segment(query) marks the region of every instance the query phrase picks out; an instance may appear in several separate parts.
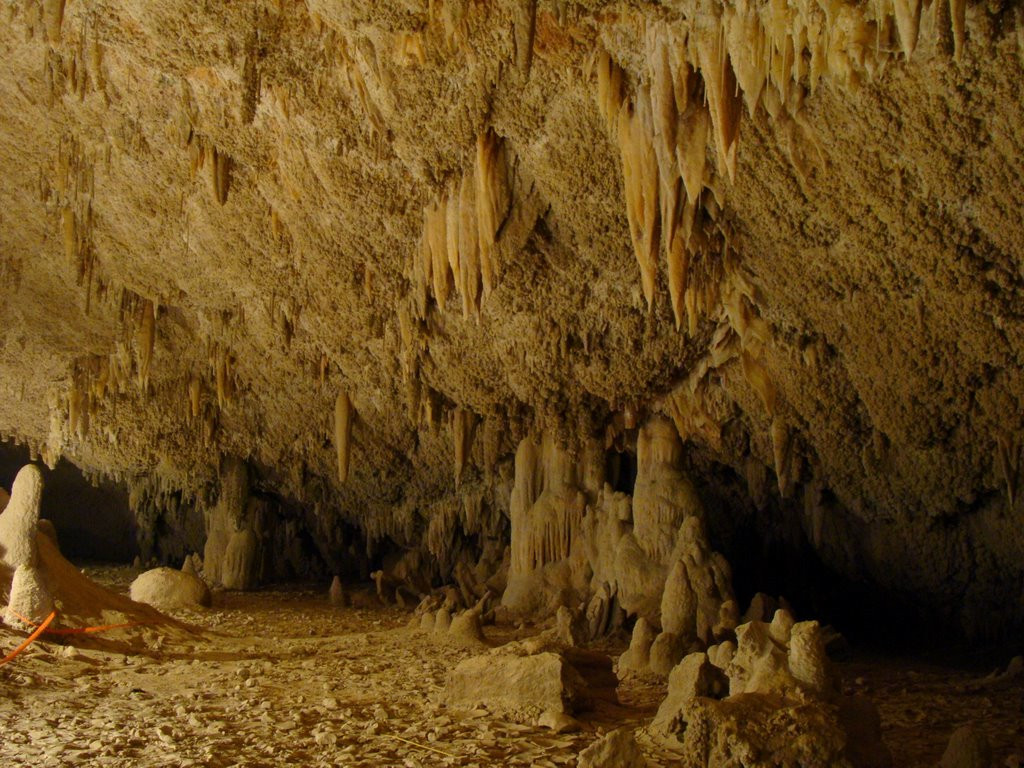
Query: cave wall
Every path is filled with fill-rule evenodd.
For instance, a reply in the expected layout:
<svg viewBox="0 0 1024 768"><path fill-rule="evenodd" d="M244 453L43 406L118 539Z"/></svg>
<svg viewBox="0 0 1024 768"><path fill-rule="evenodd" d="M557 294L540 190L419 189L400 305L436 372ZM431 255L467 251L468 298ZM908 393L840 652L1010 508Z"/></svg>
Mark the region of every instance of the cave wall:
<svg viewBox="0 0 1024 768"><path fill-rule="evenodd" d="M342 526L359 526L368 546L423 547L453 568L455 549L509 539L516 450L527 437L580 457L590 443L635 452L636 429L653 414L672 419L705 499L711 536L754 558L770 549L816 559L842 583L909 599L934 623L980 637L1018 627L1024 614L1024 518L1017 492L1020 464L1024 138L1020 87L1024 25L1020 3L895 3L535 2L262 0L214 5L171 0L3 0L0 30L0 168L0 430L41 456L185 500L179 530L158 537L169 559L201 539L193 499L215 503L219 469L227 456L259 466L261 484L309 518L304 526L329 561L353 545Z"/></svg>

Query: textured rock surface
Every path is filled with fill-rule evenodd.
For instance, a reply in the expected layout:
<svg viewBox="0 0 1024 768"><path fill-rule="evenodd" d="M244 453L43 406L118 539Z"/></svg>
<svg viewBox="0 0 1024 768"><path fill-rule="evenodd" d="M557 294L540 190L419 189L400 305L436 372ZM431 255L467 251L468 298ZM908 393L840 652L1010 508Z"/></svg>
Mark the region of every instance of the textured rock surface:
<svg viewBox="0 0 1024 768"><path fill-rule="evenodd" d="M645 768L648 764L642 755L630 730L624 728L615 730L599 739L580 753L578 764L579 768Z"/></svg>
<svg viewBox="0 0 1024 768"><path fill-rule="evenodd" d="M176 0L7 1L0 6L0 162L0 429L54 463L58 456L132 484L141 534L186 542L215 503L222 457L243 458L284 514L268 552L297 551L334 569L384 545L428 546L438 576L487 560L481 582L494 574L516 513L545 519L552 535L609 483L615 492L627 473L604 471L636 449L636 428L652 413L671 419L687 446L680 455L727 555L755 540L787 562L820 560L846 584L866 583L913 604L932 622L982 636L1020 627L1024 538L1018 487L1022 422L1021 211L1024 173L1020 4L926 3L918 19L905 4L719 3L326 2L212 5ZM515 447L543 435L563 457L599 453L576 478L560 457L559 484L536 488L529 508L511 505ZM572 569L545 571L545 584L574 586ZM256 576L295 571L255 564Z"/></svg>
<svg viewBox="0 0 1024 768"><path fill-rule="evenodd" d="M162 567L150 570L138 576L132 583L130 589L130 596L132 600L150 605L163 610L196 607L207 607L211 605L211 595L208 587L200 578L193 574L169 568Z"/></svg>
<svg viewBox="0 0 1024 768"><path fill-rule="evenodd" d="M831 766L838 768L884 768L892 764L892 756L883 741L878 710L867 699L841 695L825 652L821 631L816 622L794 622L785 610L778 610L770 624L756 621L736 627L736 651L724 659L718 646L705 653L691 653L670 672L667 694L649 728L654 739L682 750L682 764L690 768L722 768L738 765L760 768L782 765Z"/></svg>
<svg viewBox="0 0 1024 768"><path fill-rule="evenodd" d="M587 698L586 684L572 666L558 654L547 652L523 656L499 652L493 652L485 655L472 657L461 662L452 670L445 688L444 698L449 705L470 708L483 704L491 710L510 716L533 720L545 712L573 713L585 703Z"/></svg>

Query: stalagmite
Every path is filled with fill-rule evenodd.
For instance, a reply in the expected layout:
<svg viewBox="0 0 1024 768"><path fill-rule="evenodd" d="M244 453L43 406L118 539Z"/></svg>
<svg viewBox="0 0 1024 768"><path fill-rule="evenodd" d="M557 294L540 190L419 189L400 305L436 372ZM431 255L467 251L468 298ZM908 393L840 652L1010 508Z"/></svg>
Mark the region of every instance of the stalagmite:
<svg viewBox="0 0 1024 768"><path fill-rule="evenodd" d="M337 397L334 412L334 440L337 457L338 474L339 482L345 483L349 475L352 423L354 415L351 402L347 392L341 391Z"/></svg>

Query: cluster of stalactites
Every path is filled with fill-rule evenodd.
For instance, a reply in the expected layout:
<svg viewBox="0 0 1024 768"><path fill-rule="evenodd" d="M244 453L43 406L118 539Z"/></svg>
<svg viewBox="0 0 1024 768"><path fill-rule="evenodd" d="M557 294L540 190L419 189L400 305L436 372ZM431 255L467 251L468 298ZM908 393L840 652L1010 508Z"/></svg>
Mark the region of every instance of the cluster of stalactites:
<svg viewBox="0 0 1024 768"><path fill-rule="evenodd" d="M720 207L711 190L710 172L706 163L706 146L712 133L719 148L720 171L734 174L738 128L738 111L734 85L727 77L703 78L687 59L685 47L668 25L650 29L646 38L650 76L631 100L625 93L625 72L604 52L597 57L598 103L621 154L627 219L635 256L640 268L643 293L649 308L654 306L659 250L664 253L670 298L677 329L685 323L691 334L696 333L698 317L716 306L717 260L702 258L708 254L722 254L727 248L727 227L719 219Z"/></svg>
<svg viewBox="0 0 1024 768"><path fill-rule="evenodd" d="M596 57L598 104L621 154L627 219L647 307L654 306L659 249L664 253L671 304L677 328L685 324L692 335L701 315L712 314L717 305L716 276L708 274L708 263L694 269L703 254L707 263L726 258L730 231L721 214L723 179L735 180L743 104L751 116L762 106L771 119L796 126L812 160L792 159L802 180L822 157L802 113L804 98L826 77L844 87L856 87L866 77L874 77L891 59L895 32L908 59L915 49L922 15L922 0L885 0L864 6L835 0L774 0L764 3L742 0L724 6L702 0L686 22L644 21L644 65L633 93L627 95L625 71L604 51ZM951 33L955 55L959 60L965 43L965 0L932 0L933 27L940 38ZM715 158L717 175L706 163L709 145Z"/></svg>
<svg viewBox="0 0 1024 768"><path fill-rule="evenodd" d="M424 209L423 233L419 249L414 251L411 276L415 292L414 306L419 317L426 317L428 300L432 297L443 310L454 286L460 295L464 319L479 314L481 305L495 287L497 276L496 250L500 231L511 205L511 192L508 163L503 141L488 129L478 136L475 158L472 168L451 184L446 192Z"/></svg>

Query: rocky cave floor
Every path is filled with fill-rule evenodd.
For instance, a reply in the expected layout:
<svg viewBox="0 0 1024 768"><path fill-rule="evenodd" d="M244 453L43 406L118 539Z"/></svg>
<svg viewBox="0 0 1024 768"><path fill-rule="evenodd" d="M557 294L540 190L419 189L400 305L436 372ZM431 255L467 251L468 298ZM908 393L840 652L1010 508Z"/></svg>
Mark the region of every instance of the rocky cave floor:
<svg viewBox="0 0 1024 768"><path fill-rule="evenodd" d="M126 629L75 640L75 645L39 641L0 672L0 765L205 766L313 765L376 766L422 766L575 765L578 753L602 733L624 725L640 729L649 722L665 693L665 686L631 681L619 685L615 704L610 689L596 695L593 709L581 717L582 731L564 734L495 717L485 709L458 712L441 705L439 696L450 668L474 652L408 627L410 611L380 604L370 592L354 593L353 607L331 607L324 591L296 585L248 593L216 592L212 610L175 612L175 616L202 631L192 635ZM953 664L854 654L837 662L845 692L865 694L878 706L896 767L935 766L953 729L971 721L984 730L993 746L996 767L1024 765L1024 678L992 684L974 658ZM128 567L87 567L88 576L124 594L137 572ZM672 766L674 756L638 733L639 742L652 766ZM494 645L536 633L540 629L487 627L486 636ZM627 647L626 637L597 649L615 657ZM16 646L19 636L0 629L4 652Z"/></svg>

